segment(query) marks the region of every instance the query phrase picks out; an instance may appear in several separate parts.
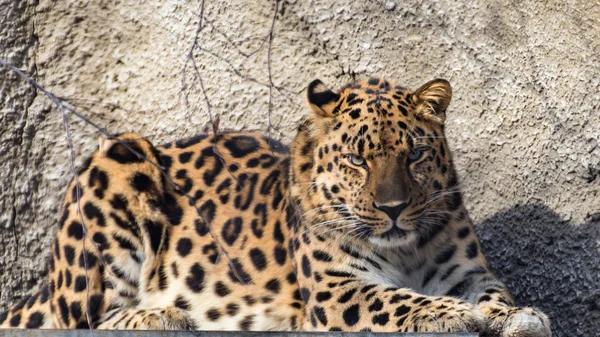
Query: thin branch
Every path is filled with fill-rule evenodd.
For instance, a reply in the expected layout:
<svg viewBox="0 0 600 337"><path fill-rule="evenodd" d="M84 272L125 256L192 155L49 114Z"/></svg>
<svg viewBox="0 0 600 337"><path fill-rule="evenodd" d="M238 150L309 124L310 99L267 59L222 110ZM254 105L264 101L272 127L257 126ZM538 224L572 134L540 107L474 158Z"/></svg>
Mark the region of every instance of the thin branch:
<svg viewBox="0 0 600 337"><path fill-rule="evenodd" d="M245 79L263 86L268 87L269 87L269 84L267 83L262 82L255 78L250 75L245 75L240 72L240 70L236 68L230 60L224 57L217 54L216 53L201 46L196 47L202 52L206 53L226 63L234 73L234 74L243 79Z"/></svg>
<svg viewBox="0 0 600 337"><path fill-rule="evenodd" d="M146 111L136 111L129 109L125 108L118 104L109 102L105 102L100 100L80 98L76 97L68 96L60 96L56 96L59 100L67 102L72 105L76 107L82 107L84 106L75 102L79 102L91 104L96 104L104 106L115 110L119 110L124 111L129 113L144 112Z"/></svg>
<svg viewBox="0 0 600 337"><path fill-rule="evenodd" d="M2 59L0 59L0 65L1 65L16 73L25 80L32 86L41 92L51 100L56 106L69 112L81 119L86 123L90 125L105 134L109 134L106 130L90 120L86 117L76 111L64 103L65 101L60 99L59 97L48 91L43 87L23 72L23 71Z"/></svg>
<svg viewBox="0 0 600 337"><path fill-rule="evenodd" d="M275 0L275 8L269 34L269 39L267 57L267 63L269 83L269 94L268 117L268 130L269 138L271 137L271 133L272 123L271 117L273 102L273 94L272 89L274 85L272 78L272 64L271 59L272 49L272 45L274 33L274 29L279 6L279 0Z"/></svg>
<svg viewBox="0 0 600 337"><path fill-rule="evenodd" d="M272 47L274 34L275 24L279 8L280 0L275 0L275 7L271 24L268 37L267 64L269 84L269 91L268 114L268 124L267 128L268 138L268 145L271 151L272 156L275 157L271 143L272 135L271 130L274 129L279 132L273 125L272 122L271 116L273 108L273 90L274 85L272 77Z"/></svg>
<svg viewBox="0 0 600 337"><path fill-rule="evenodd" d="M187 88L185 80L187 74L187 70L190 62L192 62L195 71L195 75L200 84L205 97L208 110L209 118L211 125L213 124L213 119L211 111L211 105L205 92L203 82L199 72L193 55L194 51L198 44L200 32L202 31L203 27L203 21L205 6L205 0L202 0L198 26L196 30L193 42L187 54L187 57L184 66L182 70L182 86L184 90L184 104L186 108L186 119L189 123L189 104L188 91L184 89Z"/></svg>
<svg viewBox="0 0 600 337"><path fill-rule="evenodd" d="M215 31L221 36L238 51L239 54L248 59L249 55L241 50L238 46L240 44L244 42L244 40L238 41L233 41L228 35L223 32L217 27L216 26L213 20L206 19L206 21L211 27L211 29Z"/></svg>

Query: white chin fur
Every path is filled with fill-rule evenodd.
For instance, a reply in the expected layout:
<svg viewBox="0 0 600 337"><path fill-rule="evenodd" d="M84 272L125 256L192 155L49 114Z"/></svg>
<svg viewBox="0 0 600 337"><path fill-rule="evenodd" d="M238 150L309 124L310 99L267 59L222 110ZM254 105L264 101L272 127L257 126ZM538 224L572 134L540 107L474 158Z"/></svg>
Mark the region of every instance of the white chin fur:
<svg viewBox="0 0 600 337"><path fill-rule="evenodd" d="M411 231L404 236L400 238L383 238L379 236L373 236L369 237L368 241L376 247L383 248L395 248L412 245L417 238L417 234L415 232Z"/></svg>

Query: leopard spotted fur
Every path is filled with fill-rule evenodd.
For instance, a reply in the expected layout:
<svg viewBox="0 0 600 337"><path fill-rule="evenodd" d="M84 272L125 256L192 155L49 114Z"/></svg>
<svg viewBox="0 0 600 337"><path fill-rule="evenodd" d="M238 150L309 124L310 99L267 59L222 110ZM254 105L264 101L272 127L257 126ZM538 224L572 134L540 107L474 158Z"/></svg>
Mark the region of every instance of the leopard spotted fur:
<svg viewBox="0 0 600 337"><path fill-rule="evenodd" d="M444 136L444 124L451 95L450 85L444 80L433 80L414 91L378 78L354 82L334 93L317 79L308 86L308 102L312 112L299 129L290 151L279 143L255 133L225 133L199 136L156 147L139 135L130 133L102 140L98 149L78 172L78 183L72 182L64 199L46 281L40 289L0 315L1 328L81 328L118 329L281 330L481 332L493 336L551 337L548 318L537 309L516 307L505 286L490 272L462 199L452 157Z"/></svg>

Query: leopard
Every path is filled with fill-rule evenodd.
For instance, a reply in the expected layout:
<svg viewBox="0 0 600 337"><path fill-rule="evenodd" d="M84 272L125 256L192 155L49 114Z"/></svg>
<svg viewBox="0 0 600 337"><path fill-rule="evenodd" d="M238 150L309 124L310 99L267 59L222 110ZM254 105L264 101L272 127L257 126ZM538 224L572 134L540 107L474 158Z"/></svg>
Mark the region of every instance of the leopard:
<svg viewBox="0 0 600 337"><path fill-rule="evenodd" d="M453 91L448 81L437 78L413 90L379 77L356 80L334 92L318 79L307 86L308 113L289 147L258 132L221 131L194 136L156 146L136 132L100 137L98 149L84 162L67 188L57 223L57 233L49 251L48 275L39 288L0 315L1 328L211 330L347 331L400 332L473 332L488 336L519 337L551 337L550 319L537 308L517 306L506 286L494 274L486 261L473 223L464 204L459 179L445 135L445 122Z"/></svg>

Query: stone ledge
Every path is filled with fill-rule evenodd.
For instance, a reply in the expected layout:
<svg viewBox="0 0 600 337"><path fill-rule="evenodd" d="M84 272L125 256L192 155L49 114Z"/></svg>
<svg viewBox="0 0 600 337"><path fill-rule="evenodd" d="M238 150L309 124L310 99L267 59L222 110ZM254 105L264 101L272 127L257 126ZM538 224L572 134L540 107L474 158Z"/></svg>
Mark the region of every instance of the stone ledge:
<svg viewBox="0 0 600 337"><path fill-rule="evenodd" d="M96 330L92 331L88 330L0 330L0 337L142 337L243 337L277 337L281 336L290 337L327 336L344 337L370 337L374 336L405 337L478 337L477 333L379 333L363 332L359 333L339 332L279 332L275 331L257 332L227 331L116 331Z"/></svg>

